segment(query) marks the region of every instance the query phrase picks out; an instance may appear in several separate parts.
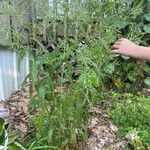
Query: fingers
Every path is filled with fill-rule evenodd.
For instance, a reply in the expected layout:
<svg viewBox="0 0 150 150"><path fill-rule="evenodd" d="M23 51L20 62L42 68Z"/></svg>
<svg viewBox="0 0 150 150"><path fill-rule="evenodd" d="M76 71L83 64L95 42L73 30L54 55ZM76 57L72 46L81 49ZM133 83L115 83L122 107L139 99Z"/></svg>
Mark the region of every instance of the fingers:
<svg viewBox="0 0 150 150"><path fill-rule="evenodd" d="M122 38L117 41L112 45L112 49L119 49L121 47L122 43L125 39L126 38Z"/></svg>
<svg viewBox="0 0 150 150"><path fill-rule="evenodd" d="M112 47L112 52L110 53L116 54L120 54L121 53L120 50L120 42L119 41L115 42L115 43Z"/></svg>
<svg viewBox="0 0 150 150"><path fill-rule="evenodd" d="M120 46L118 44L114 44L112 47L112 49L119 49Z"/></svg>
<svg viewBox="0 0 150 150"><path fill-rule="evenodd" d="M115 49L110 52L113 54L120 54L120 50L119 49Z"/></svg>
<svg viewBox="0 0 150 150"><path fill-rule="evenodd" d="M115 43L116 45L120 45L121 42L120 41L116 41Z"/></svg>
<svg viewBox="0 0 150 150"><path fill-rule="evenodd" d="M125 43L127 39L123 38L120 39L114 43L113 47L112 45L112 49L111 53L114 54L119 54L124 55L125 51L123 50L125 46Z"/></svg>
<svg viewBox="0 0 150 150"><path fill-rule="evenodd" d="M126 38L122 38L117 41L119 42L126 40L124 39Z"/></svg>
<svg viewBox="0 0 150 150"><path fill-rule="evenodd" d="M115 44L120 45L121 45L121 43L127 39L124 38L123 38L119 39L119 40L115 42Z"/></svg>
<svg viewBox="0 0 150 150"><path fill-rule="evenodd" d="M112 53L115 54L122 54L121 47L122 43L125 39L126 38L122 38L120 39L114 43L114 45L112 47Z"/></svg>
<svg viewBox="0 0 150 150"><path fill-rule="evenodd" d="M118 41L116 41L112 47L112 49L119 49L121 43Z"/></svg>
<svg viewBox="0 0 150 150"><path fill-rule="evenodd" d="M127 39L124 38L122 38L115 42L115 44L121 45L120 44Z"/></svg>
<svg viewBox="0 0 150 150"><path fill-rule="evenodd" d="M116 41L112 47L114 49L118 49L119 48L121 44L121 40L117 40L119 41Z"/></svg>

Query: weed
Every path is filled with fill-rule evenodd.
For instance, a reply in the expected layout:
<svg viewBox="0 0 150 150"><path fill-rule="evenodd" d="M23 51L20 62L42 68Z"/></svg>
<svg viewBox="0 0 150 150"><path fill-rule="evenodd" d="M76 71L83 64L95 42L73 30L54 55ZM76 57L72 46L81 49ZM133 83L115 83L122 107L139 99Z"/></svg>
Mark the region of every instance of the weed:
<svg viewBox="0 0 150 150"><path fill-rule="evenodd" d="M31 85L30 90L31 100L30 107L37 110L37 114L30 119L29 125L35 125L35 135L33 140L40 141L39 148L41 143L47 145L60 149L76 149L78 141L87 141L87 125L89 117L88 112L89 108L97 103L100 99L103 90L109 90L108 84L112 88L122 91L125 89L129 90L133 87L131 83L136 83L137 78L145 77L142 68L138 69L139 64L134 63L136 62L125 57L116 56L114 57L110 56L110 45L120 37L126 37L140 44L149 44L147 37L149 30L149 24L142 19L143 15L142 10L147 6L143 6L144 2L142 0L138 1L128 0L118 0L114 1L110 0L96 1L98 0L86 1L77 0L70 2L69 0L61 1L54 1L53 7L48 7L47 1L38 2L34 1L27 1L27 7L22 13L13 5L6 1L6 11L12 20L20 23L17 28L11 27L12 36L12 42L10 46L20 54L20 60L28 52L30 60L30 73ZM149 103L145 97L135 98L136 101L130 101L118 102L115 109L111 111L111 116L121 128L122 133L128 132L130 127L137 128L144 144L148 144L150 139L147 131L149 128L149 109L148 111ZM37 3L36 14L32 19L27 25L23 18L29 8L34 8ZM68 60L70 56L76 61L72 64ZM149 22L149 14L145 15L145 19ZM143 119L144 126L140 123ZM4 31L8 36L7 30ZM24 31L28 31L25 35ZM125 118L125 114L129 117ZM37 95L35 97L34 91ZM76 80L72 79L73 76Z"/></svg>

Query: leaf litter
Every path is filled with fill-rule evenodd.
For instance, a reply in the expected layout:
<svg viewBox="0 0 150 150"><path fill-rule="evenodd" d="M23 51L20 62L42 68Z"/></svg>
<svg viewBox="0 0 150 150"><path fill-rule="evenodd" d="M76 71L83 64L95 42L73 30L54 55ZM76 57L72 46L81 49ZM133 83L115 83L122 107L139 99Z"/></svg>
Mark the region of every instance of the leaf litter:
<svg viewBox="0 0 150 150"><path fill-rule="evenodd" d="M91 118L89 121L88 132L89 130L89 137L88 142L84 148L84 150L124 150L125 148L125 141L118 139L116 134L118 130L118 129L112 122L108 117L106 112L102 105L97 105L99 106L90 109L89 112L91 116ZM28 118L29 118L37 113L32 112L28 109L28 105L30 100L29 87L29 85L27 85L22 88L13 94L12 95L6 102L1 102L0 105L0 109L1 107L3 111L4 109L7 116L7 117L6 121L9 122L9 132L14 133L14 132L21 141L24 142L30 138L30 134L35 131L33 130L29 130L28 123ZM102 101L103 106L104 105L108 105L109 108L109 104L110 106L109 101ZM56 89L57 93L63 89L59 90L58 91L59 88Z"/></svg>

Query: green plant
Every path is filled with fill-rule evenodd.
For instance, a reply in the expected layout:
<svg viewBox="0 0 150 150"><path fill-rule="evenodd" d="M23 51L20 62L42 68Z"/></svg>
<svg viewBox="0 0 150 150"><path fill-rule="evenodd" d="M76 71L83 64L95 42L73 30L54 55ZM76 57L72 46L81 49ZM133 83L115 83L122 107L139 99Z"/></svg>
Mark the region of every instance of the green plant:
<svg viewBox="0 0 150 150"><path fill-rule="evenodd" d="M15 139L11 140L10 141L9 135L7 131L8 124L7 123L6 125L4 120L0 118L0 149L5 150L9 149L12 150L18 150L16 149L21 150L25 150L25 149L22 145L15 141Z"/></svg>
<svg viewBox="0 0 150 150"><path fill-rule="evenodd" d="M30 148L26 148L21 144L17 142L17 139L12 136L11 135L7 130L8 126L8 124L6 124L4 120L0 118L0 149L3 150L35 150L42 149L42 150L50 148L55 149L56 149L55 147L45 146L40 146L43 144L39 145L40 144L37 144L41 142L34 142L28 147Z"/></svg>
<svg viewBox="0 0 150 150"><path fill-rule="evenodd" d="M35 130L32 141L40 141L39 144L31 144L37 146L48 145L52 148L65 149L76 149L79 140L85 142L87 141L87 125L89 117L88 112L89 108L97 103L100 99L103 90L108 90L109 88L105 85L112 85L109 87L122 91L126 88L128 91L132 88L131 84L136 82L139 77L144 79L143 67L137 72L139 65L133 60L126 58L127 57L110 56L110 48L112 43L121 37L125 37L129 38L138 44L148 44L148 40L145 40L148 32L144 32L143 28L144 26L143 11L144 5L143 1L123 0L118 0L114 1L110 0L100 2L96 0L88 1L84 1L76 0L71 3L67 0L63 1L54 1L54 7L48 7L47 0L40 3L37 2L37 8L38 16L34 16L31 23L30 21L27 25L23 19L29 7L35 7L35 0L31 1L27 1L28 7L20 14L16 6L14 6L6 1L6 11L13 21L21 22L19 28L11 28L13 39L11 47L18 52L20 60L27 54L29 55L30 63L30 75L29 75L31 82L30 91L31 101L29 107L37 112L29 121L29 126L34 124ZM128 105L128 109L132 112L132 107L135 108L134 112L136 117L138 109L142 109L136 104ZM119 103L113 113L122 112L123 104ZM30 31L25 37L24 35L24 30ZM75 81L72 76L73 72L77 77ZM23 42L26 38L28 35L28 41L24 44ZM147 13L144 17L148 20L149 17ZM127 121L133 123L131 119ZM116 117L120 115L117 113Z"/></svg>
<svg viewBox="0 0 150 150"><path fill-rule="evenodd" d="M112 101L116 104L115 105L114 109L111 110L109 114L110 116L118 127L119 127L119 135L124 136L129 132L135 129L138 133L138 135L145 147L146 146L150 146L150 136L149 132L150 128L149 122L150 122L149 118L150 112L149 106L150 108L150 103L149 98L147 98L143 96L138 96L130 94L125 94L127 95L117 95L114 97L112 97Z"/></svg>

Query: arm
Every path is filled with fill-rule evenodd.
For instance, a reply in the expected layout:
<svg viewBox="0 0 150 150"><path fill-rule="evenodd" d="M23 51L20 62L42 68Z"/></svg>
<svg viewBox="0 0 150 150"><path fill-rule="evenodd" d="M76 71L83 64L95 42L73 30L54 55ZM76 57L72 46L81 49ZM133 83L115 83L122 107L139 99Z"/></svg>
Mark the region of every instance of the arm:
<svg viewBox="0 0 150 150"><path fill-rule="evenodd" d="M150 47L146 47L137 45L127 39L121 39L116 42L115 43L112 47L113 51L112 49L112 53L119 54L132 57L136 58L150 61Z"/></svg>

